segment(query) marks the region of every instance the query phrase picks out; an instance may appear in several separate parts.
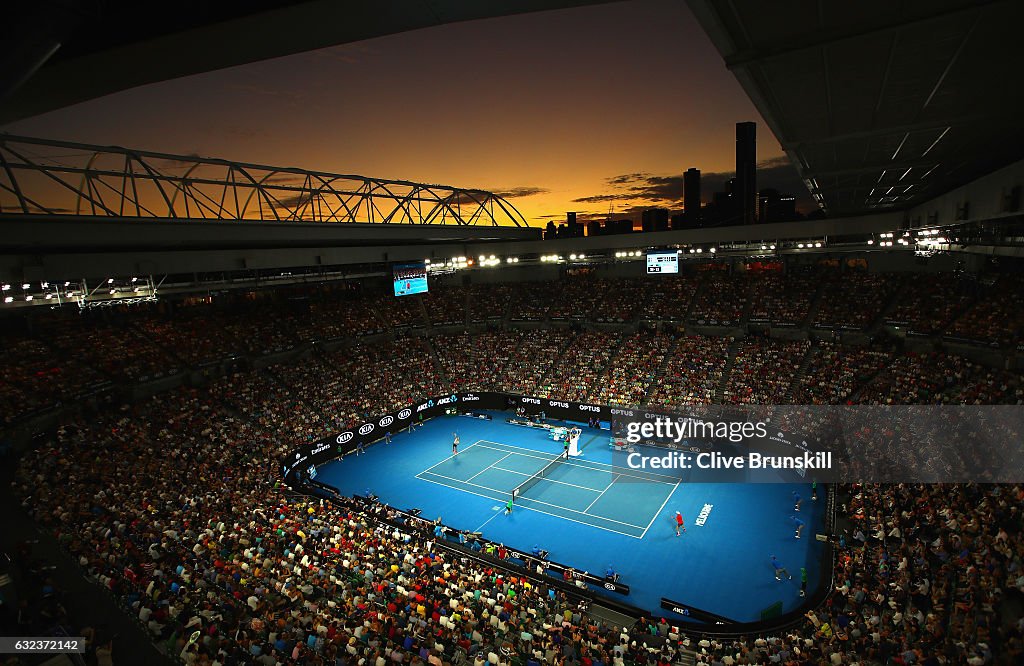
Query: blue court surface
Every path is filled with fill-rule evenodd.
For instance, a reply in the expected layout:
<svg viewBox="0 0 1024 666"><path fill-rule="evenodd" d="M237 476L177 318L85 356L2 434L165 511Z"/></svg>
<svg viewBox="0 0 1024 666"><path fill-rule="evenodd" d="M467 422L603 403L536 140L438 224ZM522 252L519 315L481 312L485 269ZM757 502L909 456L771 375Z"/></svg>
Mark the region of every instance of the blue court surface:
<svg viewBox="0 0 1024 666"><path fill-rule="evenodd" d="M824 500L810 501L810 484L688 483L686 478L613 467L607 431L584 429L580 444L584 455L560 463L528 487L522 489L510 516L503 509L512 492L559 457L563 444L548 439L546 431L507 424L505 413L493 413L494 421L458 416L437 417L413 432L395 435L390 446L380 441L360 456L351 455L320 467L318 479L347 495L372 493L399 509L420 508L425 518L438 518L455 529L483 532L485 537L528 552L536 545L548 551L552 560L601 575L610 564L631 589L627 596L594 589L615 599L662 616L659 600L664 597L741 622L758 620L763 609L782 601L784 613L799 607L800 567L808 568L808 596L813 593L820 570L824 546L813 537L823 526ZM792 493L796 489L804 498L799 515L807 523L801 539L794 539ZM773 554L794 577L777 582L770 558ZM675 536L675 511L683 514L687 531L680 537ZM712 505L703 526L695 523L705 505ZM456 431L461 441L458 455L453 457L451 443Z"/></svg>

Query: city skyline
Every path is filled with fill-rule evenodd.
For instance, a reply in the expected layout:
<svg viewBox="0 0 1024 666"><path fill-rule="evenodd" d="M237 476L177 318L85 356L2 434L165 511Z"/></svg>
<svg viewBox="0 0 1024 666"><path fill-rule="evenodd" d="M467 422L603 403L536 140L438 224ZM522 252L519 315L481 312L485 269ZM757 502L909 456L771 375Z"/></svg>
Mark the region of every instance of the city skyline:
<svg viewBox="0 0 1024 666"><path fill-rule="evenodd" d="M141 87L0 127L9 133L252 162L492 190L508 198L534 226L565 219L566 211L577 211L581 222L608 216L638 218L644 208L682 209L683 173L691 166L701 170L705 203L734 173L735 122L754 121L760 126L758 188L773 188L796 195L801 211L814 209L809 196L781 148L684 4L659 0L646 0L491 19L430 28Z"/></svg>

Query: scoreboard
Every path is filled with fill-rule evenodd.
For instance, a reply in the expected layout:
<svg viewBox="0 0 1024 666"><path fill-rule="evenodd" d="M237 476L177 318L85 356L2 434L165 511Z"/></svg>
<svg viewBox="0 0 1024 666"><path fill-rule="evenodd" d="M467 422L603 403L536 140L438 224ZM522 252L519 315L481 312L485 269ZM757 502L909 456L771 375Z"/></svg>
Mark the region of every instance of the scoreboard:
<svg viewBox="0 0 1024 666"><path fill-rule="evenodd" d="M678 253L675 251L662 251L660 252L648 252L646 256L648 274L675 274L679 272L679 266Z"/></svg>

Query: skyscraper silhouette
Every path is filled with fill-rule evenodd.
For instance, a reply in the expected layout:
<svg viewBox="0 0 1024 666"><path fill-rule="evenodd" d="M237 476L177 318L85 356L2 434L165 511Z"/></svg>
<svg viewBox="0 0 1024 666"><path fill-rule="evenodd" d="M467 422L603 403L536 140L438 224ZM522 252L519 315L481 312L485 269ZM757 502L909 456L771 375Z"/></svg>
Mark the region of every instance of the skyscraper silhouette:
<svg viewBox="0 0 1024 666"><path fill-rule="evenodd" d="M701 227L701 173L699 169L690 167L684 174L684 211L687 224L690 228Z"/></svg>
<svg viewBox="0 0 1024 666"><path fill-rule="evenodd" d="M736 185L735 192L736 210L741 224L752 224L757 221L756 216L757 193L756 184L756 124L752 122L742 122L736 124Z"/></svg>

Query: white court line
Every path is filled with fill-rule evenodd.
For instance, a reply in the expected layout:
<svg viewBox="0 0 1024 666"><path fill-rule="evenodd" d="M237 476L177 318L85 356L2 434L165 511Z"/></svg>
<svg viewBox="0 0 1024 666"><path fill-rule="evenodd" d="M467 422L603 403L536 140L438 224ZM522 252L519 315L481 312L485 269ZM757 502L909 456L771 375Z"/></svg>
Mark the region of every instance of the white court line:
<svg viewBox="0 0 1024 666"><path fill-rule="evenodd" d="M582 521L530 507L520 505L520 508L568 521L595 528L636 539L642 538L634 534L630 534L591 523ZM447 487L463 492L485 498L494 501L505 501L505 500L444 483L433 479L425 479L416 474L416 478ZM639 529L639 526L630 526ZM440 476L434 473L431 475ZM509 493L502 493L501 494L506 495Z"/></svg>
<svg viewBox="0 0 1024 666"><path fill-rule="evenodd" d="M640 538L642 539L653 523L657 519L664 507L672 496L680 484L678 481L676 484L665 499L665 500L654 515L643 532Z"/></svg>
<svg viewBox="0 0 1024 666"><path fill-rule="evenodd" d="M573 466L592 471L603 472L613 471L617 474L656 483L675 486L679 483L679 479L666 475L647 472L648 476L642 476L618 471L620 468L610 464L593 461L566 461L564 464ZM529 452L536 455L531 455L527 453L519 453L521 455L550 461L561 456L546 454L530 449L488 440L478 440L477 444L484 442ZM498 449L480 444L480 448L487 448L500 451L507 451L507 449ZM594 467L590 465L598 465L604 468ZM585 462L589 464L579 464Z"/></svg>
<svg viewBox="0 0 1024 666"><path fill-rule="evenodd" d="M492 520L503 513L503 509L498 509L500 510L493 512L495 513L482 524L473 531L475 532L481 532L484 527Z"/></svg>
<svg viewBox="0 0 1024 666"><path fill-rule="evenodd" d="M614 476L612 480L588 506L584 509L584 513L587 513L594 503L596 503L603 495L615 482L618 476Z"/></svg>
<svg viewBox="0 0 1024 666"><path fill-rule="evenodd" d="M489 465L472 476L466 481L469 481L486 471L493 468L496 469L501 469L496 467L496 465L515 453L510 452L496 462Z"/></svg>
<svg viewBox="0 0 1024 666"><path fill-rule="evenodd" d="M602 516L598 516L591 514L585 514L584 512L548 502L545 502L537 499L524 497L522 499L543 504L574 513L585 515L598 519L620 524L642 530L642 526L616 520ZM421 472L420 474L428 474L449 480L463 483L508 496L510 492L500 490L474 483L469 483L461 479L450 477L433 472ZM422 478L418 474L416 478ZM422 479L426 481L431 479Z"/></svg>
<svg viewBox="0 0 1024 666"><path fill-rule="evenodd" d="M553 483L569 486L593 492L601 492L597 489L593 488L547 478L542 478L538 480ZM526 473L495 466L491 468L523 476L531 477L533 474ZM514 455L510 453L509 455Z"/></svg>
<svg viewBox="0 0 1024 666"><path fill-rule="evenodd" d="M431 470L443 463L454 458L459 454L453 454L447 457L423 471L426 472ZM464 449L463 452L464 453L475 446L487 440L478 440L472 444ZM489 448L493 449L493 447L480 447L483 448Z"/></svg>

